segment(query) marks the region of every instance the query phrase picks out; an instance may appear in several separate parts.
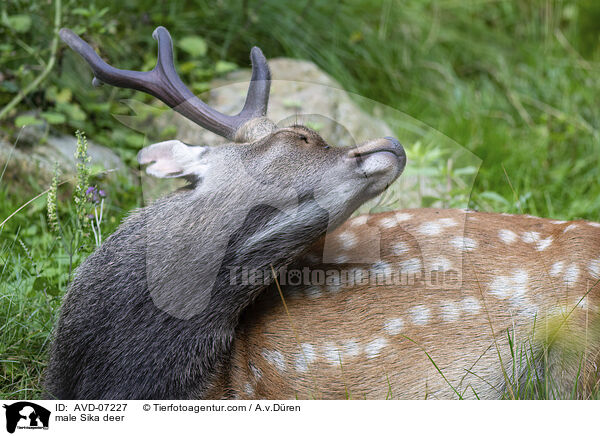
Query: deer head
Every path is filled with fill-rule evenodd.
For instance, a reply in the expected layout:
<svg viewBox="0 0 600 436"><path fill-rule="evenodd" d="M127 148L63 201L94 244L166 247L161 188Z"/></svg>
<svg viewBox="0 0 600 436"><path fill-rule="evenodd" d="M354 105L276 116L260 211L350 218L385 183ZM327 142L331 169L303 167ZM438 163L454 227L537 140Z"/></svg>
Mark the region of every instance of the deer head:
<svg viewBox="0 0 600 436"><path fill-rule="evenodd" d="M241 311L272 281L268 273L261 284L232 280L241 267L275 272L292 261L328 230L336 227L364 202L380 193L402 173L406 158L401 144L394 138L373 139L351 149L326 143L315 131L300 125L279 128L266 117L271 75L261 50L255 47L251 52L253 72L244 108L235 116L225 115L211 108L191 93L175 72L170 34L161 26L152 34L158 42L158 62L150 72L119 70L105 63L86 42L67 29L62 29L59 36L86 60L95 74L94 82L139 90L155 96L192 121L232 141L219 147L191 146L175 140L155 144L141 150L138 159L154 177L186 177L190 185L134 214L81 266L64 302L45 383L50 396L65 398L202 398L210 387L217 369L227 364L228 351Z"/></svg>

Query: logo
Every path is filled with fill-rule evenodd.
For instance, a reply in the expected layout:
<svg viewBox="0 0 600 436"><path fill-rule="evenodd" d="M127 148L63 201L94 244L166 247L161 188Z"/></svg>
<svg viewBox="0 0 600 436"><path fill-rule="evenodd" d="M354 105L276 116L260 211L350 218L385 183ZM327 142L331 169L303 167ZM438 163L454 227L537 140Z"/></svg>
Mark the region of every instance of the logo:
<svg viewBox="0 0 600 436"><path fill-rule="evenodd" d="M50 411L34 403L25 401L21 401L8 405L2 405L6 410L6 428L9 433L14 433L16 429L48 429L50 415Z"/></svg>

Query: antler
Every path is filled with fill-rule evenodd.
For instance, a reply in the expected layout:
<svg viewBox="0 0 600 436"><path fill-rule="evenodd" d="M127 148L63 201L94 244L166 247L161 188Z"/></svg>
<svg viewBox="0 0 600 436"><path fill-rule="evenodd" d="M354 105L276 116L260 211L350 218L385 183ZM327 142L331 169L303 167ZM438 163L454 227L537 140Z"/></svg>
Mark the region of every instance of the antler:
<svg viewBox="0 0 600 436"><path fill-rule="evenodd" d="M239 128L251 119L265 116L267 110L270 88L270 73L266 59L258 46L251 49L252 75L244 106L240 113L234 116L223 114L210 107L192 93L180 79L175 69L171 36L165 27L158 26L151 35L158 41L158 58L156 66L150 71L146 72L124 70L113 67L102 60L91 46L69 29L64 28L59 31L61 39L86 60L92 69L95 76L92 83L95 87L103 82L113 86L138 90L153 95L184 116L201 126L221 136L233 140Z"/></svg>

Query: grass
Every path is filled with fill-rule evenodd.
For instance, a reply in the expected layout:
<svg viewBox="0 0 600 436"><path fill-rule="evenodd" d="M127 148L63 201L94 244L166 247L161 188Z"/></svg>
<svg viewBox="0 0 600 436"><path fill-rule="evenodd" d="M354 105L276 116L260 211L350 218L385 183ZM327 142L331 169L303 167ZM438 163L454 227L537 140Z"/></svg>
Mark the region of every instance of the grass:
<svg viewBox="0 0 600 436"><path fill-rule="evenodd" d="M392 108L382 113L407 146L412 163L430 177L445 180L449 175L445 144L460 145L466 154L476 156L477 166L467 159L456 176L469 182L433 197L421 196L423 204L466 205L481 210L531 214L562 219L583 218L600 222L600 19L600 5L593 1L415 1L340 1L306 0L295 2L234 0L218 4L207 0L161 3L140 0L117 6L108 1L91 1L86 9L63 6L63 22L69 27L82 26L115 65L137 69L154 63L155 47L150 35L155 25L166 25L176 38L200 33L207 45L207 55L199 63L179 50L184 79L198 91L215 74L211 66L221 59L247 66L248 47L259 44L268 57L287 56L312 60L337 80L343 88L362 96L356 101L370 110L369 98ZM74 183L69 182L58 189L59 216L65 232L60 239L49 227L44 196L21 209L0 230L0 398L37 398L52 324L74 267L94 248L91 232L77 234L77 212L70 199ZM119 101L133 93L108 87L90 89L88 70L70 52L58 50L56 65L40 89L32 90L2 125L2 137L14 142L17 135L16 116L31 109L67 113L66 122L52 125L55 130L71 133L78 127L131 162L143 139L114 120L112 113L130 113ZM141 188L129 182L91 179L107 191L104 234L108 236L128 210L140 205ZM0 178L0 222L47 188L32 173ZM32 14L36 36L28 44L46 44L54 17L52 5L27 6L18 3L8 13ZM27 61L20 44L4 63L18 68ZM22 81L13 81L24 89L38 70L26 68ZM540 392L533 377L525 386L525 392ZM424 128L429 134L413 133L405 126ZM1 83L0 92L10 89L8 78ZM7 40L23 38L22 34L9 34ZM108 17L122 17L116 22Z"/></svg>

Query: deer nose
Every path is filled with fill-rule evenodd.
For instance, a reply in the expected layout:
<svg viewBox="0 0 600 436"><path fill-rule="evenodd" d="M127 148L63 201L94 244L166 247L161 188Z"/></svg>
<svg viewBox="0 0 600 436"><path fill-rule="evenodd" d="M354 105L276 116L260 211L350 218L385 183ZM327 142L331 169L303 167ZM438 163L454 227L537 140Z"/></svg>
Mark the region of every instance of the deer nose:
<svg viewBox="0 0 600 436"><path fill-rule="evenodd" d="M387 140L392 144L394 151L398 158L400 165L401 170L403 170L406 163L407 158L406 157L406 153L403 146L401 144L398 139L389 136L387 137L383 138Z"/></svg>
<svg viewBox="0 0 600 436"><path fill-rule="evenodd" d="M390 137L383 137L374 140L368 141L352 149L348 153L348 157L356 161L362 172L372 174L383 172L392 172L395 174L394 178L401 174L405 167L406 163L406 154L404 148L397 139Z"/></svg>
<svg viewBox="0 0 600 436"><path fill-rule="evenodd" d="M399 141L395 138L389 136L384 138L385 139L389 141L392 145L394 150L397 155L405 160L406 160L406 156L404 148Z"/></svg>
<svg viewBox="0 0 600 436"><path fill-rule="evenodd" d="M381 152L387 152L396 155L401 161L406 162L406 157L405 150L398 140L392 137L384 137L363 143L355 148L350 149L348 153L349 157L365 156Z"/></svg>

